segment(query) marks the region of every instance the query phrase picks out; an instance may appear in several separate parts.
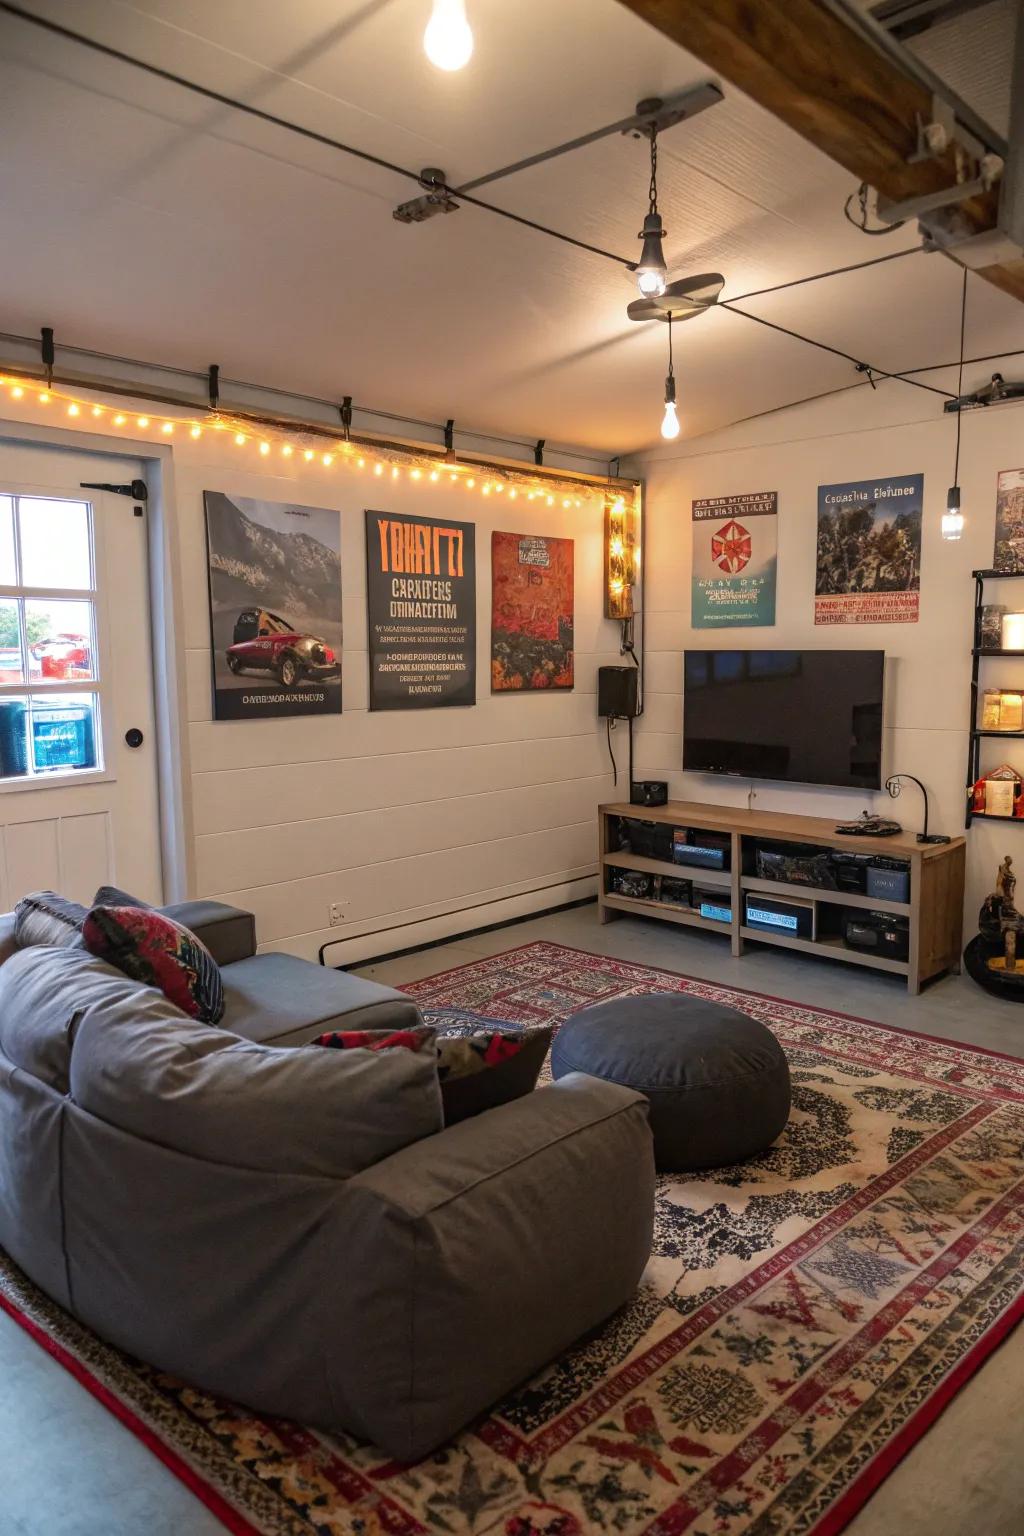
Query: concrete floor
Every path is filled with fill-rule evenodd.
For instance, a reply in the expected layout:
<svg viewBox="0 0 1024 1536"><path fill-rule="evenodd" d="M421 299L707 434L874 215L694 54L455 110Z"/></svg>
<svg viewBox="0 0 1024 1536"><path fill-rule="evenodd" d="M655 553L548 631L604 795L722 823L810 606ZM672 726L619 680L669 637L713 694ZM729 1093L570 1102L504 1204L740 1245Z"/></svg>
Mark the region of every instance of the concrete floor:
<svg viewBox="0 0 1024 1536"><path fill-rule="evenodd" d="M7 1317L0 1313L0 1536L213 1536L224 1529L172 1475ZM583 907L362 969L362 974L397 986L541 938L970 1043L1024 1057L1024 1011L984 993L965 977L944 979L913 999L897 979L839 963L804 958L761 946L734 960L719 937L627 917L601 928L594 907ZM1019 1536L1024 1529L1024 1421L1020 1409L1020 1384L1024 1379L1024 1329L1018 1329L966 1387L847 1529L850 1536L963 1536L970 1530L989 1536Z"/></svg>

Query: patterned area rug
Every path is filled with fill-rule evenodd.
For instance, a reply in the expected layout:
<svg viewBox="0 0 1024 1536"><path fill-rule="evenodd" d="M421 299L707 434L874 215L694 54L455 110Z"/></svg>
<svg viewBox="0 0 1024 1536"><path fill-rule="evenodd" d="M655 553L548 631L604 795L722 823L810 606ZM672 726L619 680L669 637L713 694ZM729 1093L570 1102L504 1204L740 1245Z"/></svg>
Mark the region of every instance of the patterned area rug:
<svg viewBox="0 0 1024 1536"><path fill-rule="evenodd" d="M771 1026L790 1056L794 1094L793 1116L781 1142L756 1161L694 1177L660 1180L656 1252L634 1303L441 1451L412 1468L391 1464L365 1445L254 1415L195 1391L110 1349L48 1302L11 1267L0 1265L0 1303L159 1454L235 1532L274 1536L411 1536L415 1533L576 1536L595 1531L631 1536L834 1536L1024 1312L1024 1062L545 943L538 942L406 988L440 1026L459 1029L475 1016L527 1024L560 1020L592 1001L657 990L682 991L741 1007Z"/></svg>

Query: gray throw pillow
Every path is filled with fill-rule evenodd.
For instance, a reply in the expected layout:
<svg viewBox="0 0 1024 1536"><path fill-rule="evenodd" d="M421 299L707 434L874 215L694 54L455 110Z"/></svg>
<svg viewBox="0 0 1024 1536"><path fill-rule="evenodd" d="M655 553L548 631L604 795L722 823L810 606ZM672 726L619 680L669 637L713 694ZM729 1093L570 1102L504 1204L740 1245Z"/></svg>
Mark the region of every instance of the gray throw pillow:
<svg viewBox="0 0 1024 1536"><path fill-rule="evenodd" d="M98 888L93 899L92 907L129 907L145 909L150 909L150 904L112 885L105 885Z"/></svg>
<svg viewBox="0 0 1024 1536"><path fill-rule="evenodd" d="M82 930L88 911L85 907L52 891L42 891L25 896L16 906L14 936L17 947L43 946L60 947L80 943Z"/></svg>

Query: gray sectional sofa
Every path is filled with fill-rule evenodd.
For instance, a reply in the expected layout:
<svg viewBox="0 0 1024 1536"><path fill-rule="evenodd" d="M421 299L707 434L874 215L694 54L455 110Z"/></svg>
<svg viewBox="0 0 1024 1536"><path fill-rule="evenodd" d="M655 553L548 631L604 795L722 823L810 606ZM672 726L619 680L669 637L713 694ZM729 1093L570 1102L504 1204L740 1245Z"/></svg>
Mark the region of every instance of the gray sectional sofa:
<svg viewBox="0 0 1024 1536"><path fill-rule="evenodd" d="M422 1457L623 1303L633 1294L651 1247L654 1163L645 1100L630 1090L578 1074L444 1130L434 1056L401 1050L382 1053L297 1048L330 1027L392 1027L420 1021L405 995L283 955L256 955L252 916L206 902L169 910L202 936L222 966L229 1010L221 1028L196 1024L163 998L78 948L17 949L0 967L0 1244L39 1287L103 1338L159 1367L257 1410L364 1437L402 1461Z"/></svg>

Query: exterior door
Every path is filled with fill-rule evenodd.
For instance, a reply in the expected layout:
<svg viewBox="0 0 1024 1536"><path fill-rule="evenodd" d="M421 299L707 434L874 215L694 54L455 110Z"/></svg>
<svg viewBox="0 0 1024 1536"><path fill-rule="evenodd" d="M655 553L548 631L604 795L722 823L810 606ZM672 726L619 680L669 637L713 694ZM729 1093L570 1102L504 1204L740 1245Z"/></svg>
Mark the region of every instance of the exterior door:
<svg viewBox="0 0 1024 1536"><path fill-rule="evenodd" d="M155 904L162 897L146 516L136 517L130 497L82 488L81 482L130 482L144 473L138 461L12 443L0 437L0 912L31 891L49 888L88 904L99 884L113 883Z"/></svg>

